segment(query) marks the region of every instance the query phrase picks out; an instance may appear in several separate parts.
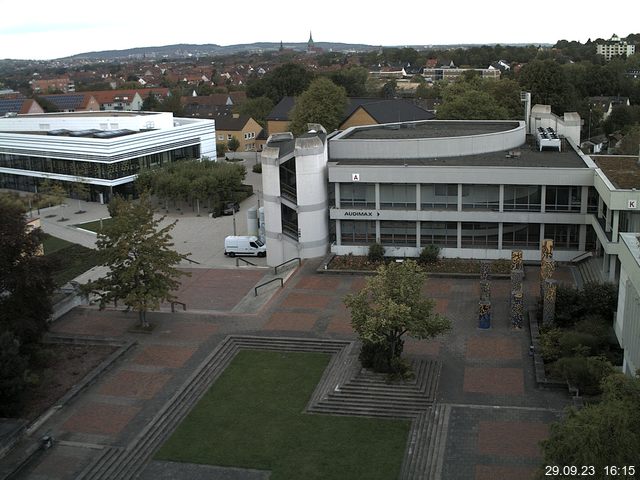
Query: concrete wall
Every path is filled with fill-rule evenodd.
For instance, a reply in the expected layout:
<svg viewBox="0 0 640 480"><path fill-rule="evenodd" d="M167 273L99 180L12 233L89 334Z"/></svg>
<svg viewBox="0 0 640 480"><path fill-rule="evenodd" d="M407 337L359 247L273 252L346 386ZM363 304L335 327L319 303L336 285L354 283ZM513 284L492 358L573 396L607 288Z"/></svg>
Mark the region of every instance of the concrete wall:
<svg viewBox="0 0 640 480"><path fill-rule="evenodd" d="M262 172L262 180L263 200L265 224L265 232L267 251L267 265L274 266L279 264L284 261L285 254L283 241L281 214L280 182L279 167L279 148L266 146L261 154Z"/></svg>
<svg viewBox="0 0 640 480"><path fill-rule="evenodd" d="M143 129L168 129L174 126L173 114L169 112L160 112L140 115L132 114L115 114L109 116L109 112L74 112L69 114L48 114L20 115L16 117L7 117L0 118L0 131L7 132L31 132L46 131L58 129L79 130L93 129L106 130L128 129L137 131Z"/></svg>
<svg viewBox="0 0 640 480"><path fill-rule="evenodd" d="M621 238L619 256L621 267L618 296L618 307L614 323L614 328L620 344L624 351L624 359L623 368L625 373L632 376L640 366L640 247L638 243L637 234L620 234Z"/></svg>
<svg viewBox="0 0 640 480"><path fill-rule="evenodd" d="M546 128L551 127L560 135L567 137L576 145L580 145L580 140L581 118L577 112L568 112L561 118L551 112L551 106L537 104L532 107L530 121L529 125L530 133L535 135L538 127Z"/></svg>

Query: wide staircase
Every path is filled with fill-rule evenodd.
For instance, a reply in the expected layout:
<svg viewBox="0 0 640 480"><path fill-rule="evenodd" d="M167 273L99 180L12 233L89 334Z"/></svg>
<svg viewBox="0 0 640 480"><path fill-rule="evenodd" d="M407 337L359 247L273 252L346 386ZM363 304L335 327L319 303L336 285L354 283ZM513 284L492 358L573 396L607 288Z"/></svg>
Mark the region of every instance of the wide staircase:
<svg viewBox="0 0 640 480"><path fill-rule="evenodd" d="M450 407L445 405L434 405L441 366L439 362L424 360L414 362L415 379L407 382L388 382L386 377L360 368L355 344L349 341L275 337L239 336L232 335L226 338L201 364L131 443L125 447L109 446L78 476L76 480L115 480L135 478L141 474L153 454L164 442L226 368L240 349L329 353L333 356L306 408L309 413L410 418L412 422L401 474L401 479L438 479L441 473Z"/></svg>
<svg viewBox="0 0 640 480"><path fill-rule="evenodd" d="M577 264L578 273L579 273L582 281L582 285L589 283L604 283L605 281L602 275L601 271L602 261L602 257L591 257Z"/></svg>

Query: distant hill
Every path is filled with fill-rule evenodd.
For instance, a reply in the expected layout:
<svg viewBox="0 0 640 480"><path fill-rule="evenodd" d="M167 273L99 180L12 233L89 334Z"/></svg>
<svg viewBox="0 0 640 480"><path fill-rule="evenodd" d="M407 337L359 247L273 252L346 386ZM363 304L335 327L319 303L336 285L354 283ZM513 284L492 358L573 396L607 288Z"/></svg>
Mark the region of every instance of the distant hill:
<svg viewBox="0 0 640 480"><path fill-rule="evenodd" d="M149 47L141 47L122 50L114 50L87 52L67 57L64 59L110 60L132 58L176 58L229 55L244 52L255 52L259 53L271 51L278 51L280 47L280 42L257 42L257 43L222 46L215 44L179 44ZM375 50L382 47L363 44L356 44L325 42L315 42L315 46L326 52L330 51L339 52L359 52ZM481 45L479 44L454 44L450 45L403 45L394 47L411 47L418 50L431 49L437 49L468 48ZM306 50L308 43L282 43L285 49L301 52ZM536 45L550 48L551 44L536 43ZM508 44L514 46L526 46L531 44Z"/></svg>
<svg viewBox="0 0 640 480"><path fill-rule="evenodd" d="M122 58L140 58L147 57L151 58L201 56L213 56L228 55L243 52L255 52L278 51L280 47L280 42L260 42L248 44L240 44L224 46L213 44L179 44L149 47L141 47L122 50L112 50L88 52L66 57L66 59L87 59L106 60ZM316 42L315 46L326 51L336 51L340 52L355 51L368 51L381 47L368 45L322 42ZM307 43L282 43L285 49L297 51L306 51Z"/></svg>

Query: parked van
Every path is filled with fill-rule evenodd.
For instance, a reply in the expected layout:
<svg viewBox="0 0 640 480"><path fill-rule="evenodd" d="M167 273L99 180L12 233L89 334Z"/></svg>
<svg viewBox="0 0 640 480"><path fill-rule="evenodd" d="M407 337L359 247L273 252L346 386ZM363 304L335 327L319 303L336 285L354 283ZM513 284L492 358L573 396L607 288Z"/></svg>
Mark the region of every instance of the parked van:
<svg viewBox="0 0 640 480"><path fill-rule="evenodd" d="M243 255L263 257L266 256L266 246L255 236L227 236L225 239L225 255L232 257L239 255Z"/></svg>

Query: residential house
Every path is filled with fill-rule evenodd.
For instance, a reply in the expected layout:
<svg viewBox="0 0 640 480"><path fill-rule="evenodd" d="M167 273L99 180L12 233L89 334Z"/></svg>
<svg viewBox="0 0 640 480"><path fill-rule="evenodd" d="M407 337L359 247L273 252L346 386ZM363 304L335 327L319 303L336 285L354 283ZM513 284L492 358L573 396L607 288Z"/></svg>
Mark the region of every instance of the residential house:
<svg viewBox="0 0 640 480"><path fill-rule="evenodd" d="M235 114L230 116L220 117L215 119L216 125L217 142L222 143L228 143L234 136L239 142L238 152L248 152L257 150L256 144L256 140L263 128L252 118L246 115L239 115Z"/></svg>
<svg viewBox="0 0 640 480"><path fill-rule="evenodd" d="M75 86L72 80L67 76L50 79L32 79L29 83L33 92L37 94L42 93L47 93L59 91L64 93L75 92Z"/></svg>
<svg viewBox="0 0 640 480"><path fill-rule="evenodd" d="M36 100L24 98L0 98L0 117L9 116L19 114L31 114L44 113L42 107L38 104Z"/></svg>
<svg viewBox="0 0 640 480"><path fill-rule="evenodd" d="M81 93L53 94L51 95L41 95L40 97L56 107L59 112L100 111L100 105L93 95L89 93L83 92Z"/></svg>
<svg viewBox="0 0 640 480"><path fill-rule="evenodd" d="M391 99L350 97L338 130L343 130L352 126L371 125L393 122L428 120L435 118L434 114L405 99ZM295 103L294 97L284 97L281 101L275 106L266 118L267 122L267 129L269 134L287 132L289 129L290 115Z"/></svg>
<svg viewBox="0 0 640 480"><path fill-rule="evenodd" d="M619 106L630 106L630 101L628 97L614 96L598 96L594 97L589 97L589 104L590 108L596 108L603 112L602 120L605 120L612 112L614 107Z"/></svg>

